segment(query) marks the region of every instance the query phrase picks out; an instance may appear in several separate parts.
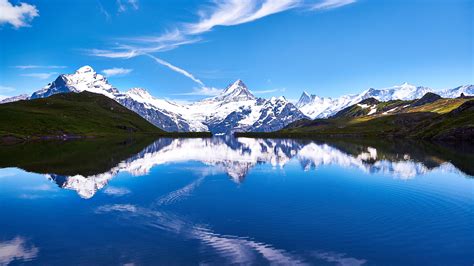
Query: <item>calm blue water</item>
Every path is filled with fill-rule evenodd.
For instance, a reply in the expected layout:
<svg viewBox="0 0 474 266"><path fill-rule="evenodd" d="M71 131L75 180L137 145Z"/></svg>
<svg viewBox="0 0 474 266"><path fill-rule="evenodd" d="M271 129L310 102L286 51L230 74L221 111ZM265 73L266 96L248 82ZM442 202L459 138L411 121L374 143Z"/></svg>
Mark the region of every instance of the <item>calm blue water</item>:
<svg viewBox="0 0 474 266"><path fill-rule="evenodd" d="M64 175L64 168L55 161L50 164L42 158L41 164L32 167L11 161L0 170L0 265L17 264L58 265L116 265L273 264L294 265L301 264L334 265L472 265L474 261L474 180L472 176L472 154L465 151L446 157L453 150L436 147L415 149L372 144L317 143L308 141L236 139L171 139L158 141L112 164L110 169L101 169L96 173L78 170L76 174Z"/></svg>

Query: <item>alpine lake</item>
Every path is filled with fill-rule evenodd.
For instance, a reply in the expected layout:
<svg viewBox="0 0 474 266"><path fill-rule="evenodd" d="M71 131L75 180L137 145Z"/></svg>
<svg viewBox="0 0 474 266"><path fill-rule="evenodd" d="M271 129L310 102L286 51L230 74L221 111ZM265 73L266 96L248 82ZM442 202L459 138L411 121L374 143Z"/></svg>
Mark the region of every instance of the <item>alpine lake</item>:
<svg viewBox="0 0 474 266"><path fill-rule="evenodd" d="M0 146L0 265L92 265L147 265L381 265L473 265L474 258L474 146L467 144L430 143L401 141L345 140L318 141L314 140L215 137L209 138L73 140L37 142Z"/></svg>

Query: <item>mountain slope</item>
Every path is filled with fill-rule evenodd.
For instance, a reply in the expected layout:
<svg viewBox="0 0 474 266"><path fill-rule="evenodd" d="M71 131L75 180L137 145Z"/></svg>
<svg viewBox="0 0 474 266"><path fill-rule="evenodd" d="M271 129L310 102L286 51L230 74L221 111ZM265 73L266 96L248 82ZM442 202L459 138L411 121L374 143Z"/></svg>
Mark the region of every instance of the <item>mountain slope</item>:
<svg viewBox="0 0 474 266"><path fill-rule="evenodd" d="M457 98L459 99L441 99L420 106L416 106L411 107L403 105L401 110L392 113L380 112L375 101L372 101L375 107L371 107L371 110L375 110L379 113L369 114L361 114L356 112L361 108L356 105L342 111L333 118L326 119L304 120L300 120L277 132L261 134L255 133L247 133L237 134L237 136L262 137L309 137L313 138L326 137L386 137L431 139L457 141L468 141L472 142L474 139L474 100ZM405 104L411 101L400 101ZM396 100L391 103L400 104Z"/></svg>
<svg viewBox="0 0 474 266"><path fill-rule="evenodd" d="M80 93L69 93L57 94L47 98L14 102L0 105L0 136L6 136L23 139L48 138L64 138L87 137L114 136L137 134L145 134L168 135L166 132L157 128L135 113L129 110L113 100L102 95L88 92L82 92Z"/></svg>
<svg viewBox="0 0 474 266"><path fill-rule="evenodd" d="M191 131L210 131L217 134L223 134L238 131L265 131L281 129L289 123L305 117L294 105L282 97L268 100L255 97L240 79L230 85L219 95L190 104L179 104L166 100L158 99L150 95L145 89L135 88L123 93L111 85L105 77L97 73L89 66L85 66L78 69L75 73L61 75L53 82L31 95L28 99L44 98L59 93L79 92L86 91L102 94L118 102L129 109L135 112L150 122L163 130L184 132ZM11 98L4 101L13 101L17 99Z"/></svg>
<svg viewBox="0 0 474 266"><path fill-rule="evenodd" d="M384 102L398 100L405 101L409 101L421 98L429 92L435 93L444 98L454 98L458 97L462 94L467 95L474 95L474 85L469 85L461 86L451 89L436 91L430 88L419 86L418 87L407 83L402 84L402 85L390 87L391 88L377 89L371 88L358 94L348 95L342 96L338 98L321 97L314 95L310 95L304 91L296 105L304 114L312 119L319 118L326 118L334 115L338 112L362 101L369 98L373 98L379 101Z"/></svg>
<svg viewBox="0 0 474 266"><path fill-rule="evenodd" d="M403 102L420 98L428 92L433 92L431 88L413 86L407 83L397 86L381 89L369 89L359 94L347 95L332 99L320 97L304 92L296 105L288 101L283 97L276 97L269 99L255 97L241 79L230 85L217 96L189 104L182 104L154 97L143 88L135 88L122 92L112 86L104 76L97 73L89 66L85 66L78 69L75 73L60 75L56 80L30 96L11 97L0 102L2 103L26 99L44 98L59 93L79 92L86 91L105 95L138 114L156 126L166 131L174 132L203 131L209 131L215 134L224 134L249 131L258 132L265 132L279 130L291 123L306 118L327 118L366 99L374 99L385 103L379 103L375 109L374 104L367 106L362 104L347 114L352 116L369 115L375 115L384 112L390 113L401 109ZM468 85L437 92L441 97L448 98L474 94L474 86Z"/></svg>

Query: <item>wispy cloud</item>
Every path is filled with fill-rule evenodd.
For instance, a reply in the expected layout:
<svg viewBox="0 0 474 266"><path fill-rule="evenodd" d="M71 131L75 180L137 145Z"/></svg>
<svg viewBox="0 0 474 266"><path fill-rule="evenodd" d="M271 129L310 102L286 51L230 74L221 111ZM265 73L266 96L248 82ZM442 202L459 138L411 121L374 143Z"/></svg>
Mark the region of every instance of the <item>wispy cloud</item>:
<svg viewBox="0 0 474 266"><path fill-rule="evenodd" d="M222 89L218 89L213 87L200 87L202 88L197 88L193 89L193 91L185 93L172 94L174 95L191 96L195 95L196 96L215 96L221 93L222 91Z"/></svg>
<svg viewBox="0 0 474 266"><path fill-rule="evenodd" d="M285 88L281 88L283 89L277 89L261 90L252 90L251 92L254 94L268 94L278 92L284 92L285 90Z"/></svg>
<svg viewBox="0 0 474 266"><path fill-rule="evenodd" d="M39 12L36 6L25 3L19 3L19 5L15 5L11 4L8 0L0 0L0 25L5 24L11 24L15 28L25 27L30 26L29 22L33 20L33 18L39 16Z"/></svg>
<svg viewBox="0 0 474 266"><path fill-rule="evenodd" d="M118 12L122 12L126 11L126 7L125 6L122 2L121 0L116 0L116 1L118 8Z"/></svg>
<svg viewBox="0 0 474 266"><path fill-rule="evenodd" d="M131 6L133 9L137 10L139 9L138 0L128 0L128 2Z"/></svg>
<svg viewBox="0 0 474 266"><path fill-rule="evenodd" d="M201 10L198 12L200 15L200 20L196 23L191 23L186 25L185 28L186 33L191 34L198 34L212 30L215 26L230 26L237 25L257 20L261 18L287 10L298 6L301 0L271 0L261 1L239 0L230 0L228 1L216 2L216 5L210 8Z"/></svg>
<svg viewBox="0 0 474 266"><path fill-rule="evenodd" d="M130 73L134 70L131 69L119 68L112 68L108 69L101 70L105 75L109 77L116 76L125 75Z"/></svg>
<svg viewBox="0 0 474 266"><path fill-rule="evenodd" d="M110 22L111 18L111 17L110 13L106 10L100 1L97 1L100 13L102 13L104 16L106 20L106 21Z"/></svg>
<svg viewBox="0 0 474 266"><path fill-rule="evenodd" d="M357 0L324 0L308 3L303 0L227 0L225 1L214 1L212 5L198 10L199 19L195 22L191 23L185 23L177 26L172 30L168 30L164 34L156 36L146 36L121 39L121 43L115 45L108 49L95 49L87 50L88 55L109 58L120 58L127 59L143 55L151 57L158 63L191 79L202 87L206 87L203 82L187 71L159 58L152 55L154 53L168 51L183 45L195 43L203 39L201 35L212 30L218 26L233 26L250 22L275 14L283 12L291 9L302 8L313 10L318 10L334 8L349 4ZM126 8L124 0L116 0L120 11L125 11L127 7ZM129 0L125 3L135 8L139 8L137 0Z"/></svg>
<svg viewBox="0 0 474 266"><path fill-rule="evenodd" d="M176 72L181 74L197 83L198 84L203 87L205 86L203 82L197 78L187 71L172 64L166 61L152 55L148 54L145 54L154 60L158 63Z"/></svg>
<svg viewBox="0 0 474 266"><path fill-rule="evenodd" d="M0 93L7 93L15 91L15 88L8 86L6 86L0 85Z"/></svg>
<svg viewBox="0 0 474 266"><path fill-rule="evenodd" d="M50 72L46 73L31 73L21 74L21 76L36 78L41 79L48 79L52 77L53 75L57 75L59 73L55 72Z"/></svg>
<svg viewBox="0 0 474 266"><path fill-rule="evenodd" d="M88 51L90 55L103 57L116 58L129 58L149 53L168 51L176 48L182 45L195 43L203 39L199 36L213 29L218 26L233 26L255 21L262 18L296 8L315 10L327 9L339 7L355 2L357 0L324 0L308 3L303 0L261 0L257 1L247 0L227 0L216 2L212 5L198 10L199 19L195 22L178 24L175 28L157 36L146 36L122 39L126 44L119 44L109 49L93 49ZM124 0L116 0L119 6L119 10L126 9ZM128 0L129 5L135 6L138 2Z"/></svg>
<svg viewBox="0 0 474 266"><path fill-rule="evenodd" d="M336 8L341 7L346 5L351 4L356 2L356 0L325 0L323 1L319 1L319 2L312 5L311 9L315 10L319 10Z"/></svg>
<svg viewBox="0 0 474 266"><path fill-rule="evenodd" d="M67 66L51 65L18 65L13 67L24 70L25 69L60 69L67 68Z"/></svg>
<svg viewBox="0 0 474 266"><path fill-rule="evenodd" d="M116 0L118 11L119 13L124 12L128 10L128 8L133 8L131 9L137 10L139 9L138 0Z"/></svg>

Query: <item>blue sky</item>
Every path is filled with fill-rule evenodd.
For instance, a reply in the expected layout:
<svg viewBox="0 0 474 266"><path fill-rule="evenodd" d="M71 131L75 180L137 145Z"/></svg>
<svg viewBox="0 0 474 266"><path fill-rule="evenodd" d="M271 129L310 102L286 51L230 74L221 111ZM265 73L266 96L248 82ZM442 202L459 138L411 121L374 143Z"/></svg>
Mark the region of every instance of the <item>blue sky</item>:
<svg viewBox="0 0 474 266"><path fill-rule="evenodd" d="M145 88L157 97L186 100L199 99L213 94L240 77L258 96L267 97L283 95L290 99L297 99L303 90L322 96L336 96L359 92L370 87L383 88L407 82L439 89L474 83L473 22L474 1L468 0L247 0L203 1L181 0L67 0L22 0L23 4L15 0L0 0L0 95L7 96L30 93L42 87L62 73L71 73L80 66L91 65L97 72L106 73L111 83L122 91L136 86Z"/></svg>

